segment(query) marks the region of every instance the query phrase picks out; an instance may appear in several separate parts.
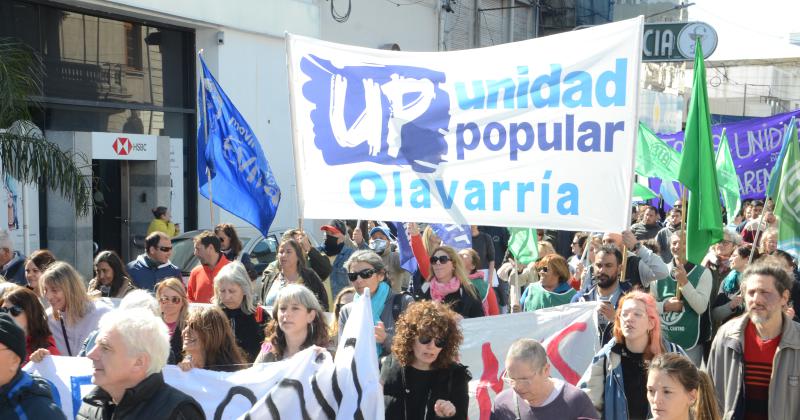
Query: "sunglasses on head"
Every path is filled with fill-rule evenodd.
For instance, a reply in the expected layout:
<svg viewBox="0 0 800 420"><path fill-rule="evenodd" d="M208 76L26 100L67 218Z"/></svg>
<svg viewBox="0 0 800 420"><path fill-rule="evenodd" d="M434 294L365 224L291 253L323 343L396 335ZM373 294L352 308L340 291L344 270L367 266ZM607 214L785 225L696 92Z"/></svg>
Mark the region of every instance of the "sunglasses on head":
<svg viewBox="0 0 800 420"><path fill-rule="evenodd" d="M170 303L177 304L181 302L181 298L176 296L169 297L167 296L163 296L159 298L159 299L162 304Z"/></svg>
<svg viewBox="0 0 800 420"><path fill-rule="evenodd" d="M356 281L359 276L363 279L367 279L371 277L376 273L376 269L365 269L358 272L348 272L347 275L350 281L352 282Z"/></svg>
<svg viewBox="0 0 800 420"><path fill-rule="evenodd" d="M450 261L451 261L450 257L446 255L443 255L439 256L431 256L430 259L430 263L433 264L438 264L436 263L444 264Z"/></svg>
<svg viewBox="0 0 800 420"><path fill-rule="evenodd" d="M25 311L20 307L15 305L16 306L8 307L0 307L0 312L9 313L11 316L16 317Z"/></svg>
<svg viewBox="0 0 800 420"><path fill-rule="evenodd" d="M446 340L442 338L438 338L434 339L432 337L428 336L420 336L419 335L418 340L421 345L426 345L430 343L432 341L434 341L434 345L439 348L443 348L446 344Z"/></svg>
<svg viewBox="0 0 800 420"><path fill-rule="evenodd" d="M172 250L173 249L170 245L169 247L159 247L159 250L163 252L168 252Z"/></svg>

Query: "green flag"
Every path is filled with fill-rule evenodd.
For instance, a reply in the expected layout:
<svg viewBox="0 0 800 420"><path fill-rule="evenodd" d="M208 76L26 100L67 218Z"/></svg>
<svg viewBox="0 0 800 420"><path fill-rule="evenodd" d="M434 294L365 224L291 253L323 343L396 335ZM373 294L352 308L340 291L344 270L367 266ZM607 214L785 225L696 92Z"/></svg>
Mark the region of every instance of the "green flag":
<svg viewBox="0 0 800 420"><path fill-rule="evenodd" d="M642 176L659 178L665 181L672 181L677 179L678 172L680 164L680 154L673 148L667 144L641 122L639 124L638 137L636 149L635 172Z"/></svg>
<svg viewBox="0 0 800 420"><path fill-rule="evenodd" d="M711 246L723 239L722 223L719 193L715 169L715 157L711 129L710 114L706 88L706 74L700 42L696 42L692 94L689 107L684 135L684 142L678 176L678 180L689 190L688 209L686 231L686 260L699 265Z"/></svg>
<svg viewBox="0 0 800 420"><path fill-rule="evenodd" d="M775 204L774 213L778 220L778 248L790 253L797 258L800 250L800 149L798 142L797 123L793 116L785 141L788 142L780 170L780 182L776 185L774 199Z"/></svg>
<svg viewBox="0 0 800 420"><path fill-rule="evenodd" d="M723 130L716 156L716 172L719 189L722 195L724 204L727 210L729 221L739 213L741 203L740 196L739 181L737 176L725 130Z"/></svg>
<svg viewBox="0 0 800 420"><path fill-rule="evenodd" d="M646 201L653 198L657 197L656 193L647 187L634 181L633 188L632 201L637 202Z"/></svg>
<svg viewBox="0 0 800 420"><path fill-rule="evenodd" d="M537 233L536 229L530 228L509 228L510 238L508 244L508 249L514 256L516 261L522 264L528 264L535 261L538 257L538 250Z"/></svg>

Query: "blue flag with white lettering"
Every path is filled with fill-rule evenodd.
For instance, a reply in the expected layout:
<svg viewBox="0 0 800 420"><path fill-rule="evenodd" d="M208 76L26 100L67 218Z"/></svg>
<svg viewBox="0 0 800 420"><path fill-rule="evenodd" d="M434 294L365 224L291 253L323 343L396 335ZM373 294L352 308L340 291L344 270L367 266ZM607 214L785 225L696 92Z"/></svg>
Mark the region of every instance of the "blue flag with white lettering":
<svg viewBox="0 0 800 420"><path fill-rule="evenodd" d="M441 239L444 244L452 247L458 250L470 248L472 247L472 237L471 230L469 225L443 224L431 224L430 226L436 235Z"/></svg>
<svg viewBox="0 0 800 420"><path fill-rule="evenodd" d="M201 110L198 127L197 168L200 194L211 199L217 205L251 224L266 236L275 217L281 193L258 140L247 123L234 106L215 79L200 56L203 73L198 92L198 104ZM207 167L211 172L211 186L209 194L209 178L206 172Z"/></svg>

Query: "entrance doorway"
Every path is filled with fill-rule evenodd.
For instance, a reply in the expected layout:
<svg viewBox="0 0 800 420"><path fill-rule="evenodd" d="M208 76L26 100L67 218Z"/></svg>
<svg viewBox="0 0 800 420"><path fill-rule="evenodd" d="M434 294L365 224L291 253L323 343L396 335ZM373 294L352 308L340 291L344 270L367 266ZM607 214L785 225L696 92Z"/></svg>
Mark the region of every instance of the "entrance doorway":
<svg viewBox="0 0 800 420"><path fill-rule="evenodd" d="M92 160L93 174L93 191L95 206L93 217L93 240L96 248L95 252L102 250L112 250L118 253L123 261L130 261L128 239L129 211L127 201L129 184L127 175L128 161L112 160Z"/></svg>

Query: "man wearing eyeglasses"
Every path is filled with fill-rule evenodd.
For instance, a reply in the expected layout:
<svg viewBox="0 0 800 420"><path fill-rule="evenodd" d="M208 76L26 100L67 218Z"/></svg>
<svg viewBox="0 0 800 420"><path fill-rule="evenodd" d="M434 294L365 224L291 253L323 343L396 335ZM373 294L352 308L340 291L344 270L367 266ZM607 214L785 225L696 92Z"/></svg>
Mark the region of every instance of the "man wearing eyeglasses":
<svg viewBox="0 0 800 420"><path fill-rule="evenodd" d="M127 264L127 271L135 285L139 288L153 292L157 283L165 278L172 277L181 278L181 274L180 269L169 261L172 254L172 246L171 239L164 232L154 232L146 237L145 241L146 253L140 255L133 261Z"/></svg>
<svg viewBox="0 0 800 420"><path fill-rule="evenodd" d="M514 342L509 349L505 362L504 382L509 387L496 396L491 416L492 420L599 419L600 417L588 396L576 387L560 379L550 377L550 367L544 347L536 340L523 338Z"/></svg>

